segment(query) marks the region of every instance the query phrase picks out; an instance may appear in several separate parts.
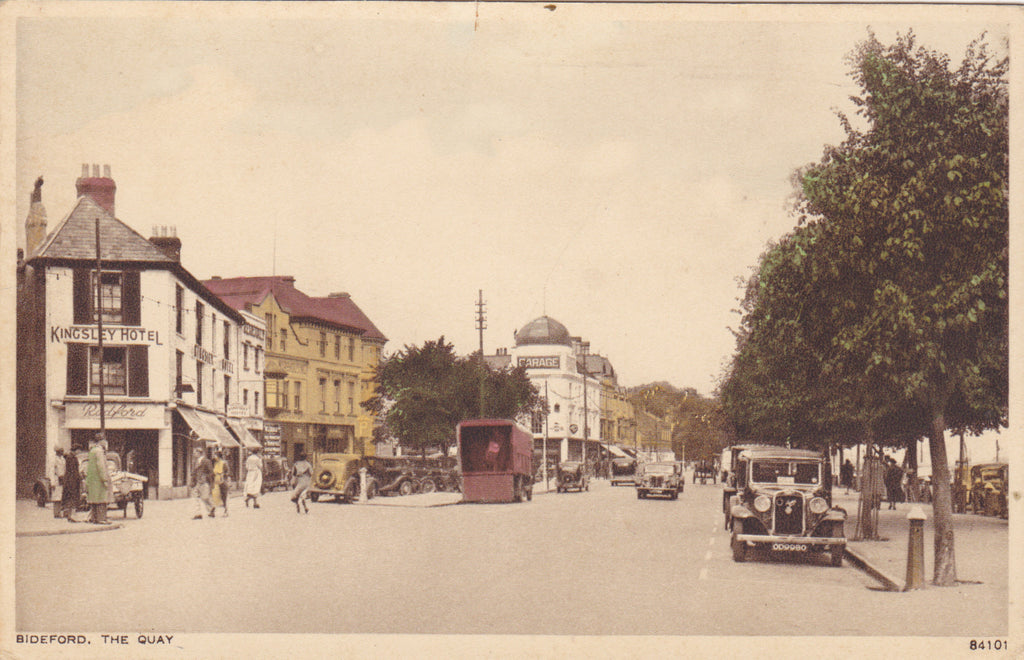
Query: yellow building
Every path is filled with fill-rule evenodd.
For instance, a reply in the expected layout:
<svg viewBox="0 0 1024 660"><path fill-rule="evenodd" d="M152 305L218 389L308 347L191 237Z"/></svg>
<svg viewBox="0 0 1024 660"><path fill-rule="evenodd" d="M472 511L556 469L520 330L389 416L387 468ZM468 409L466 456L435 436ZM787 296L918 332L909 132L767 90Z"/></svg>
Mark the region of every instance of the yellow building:
<svg viewBox="0 0 1024 660"><path fill-rule="evenodd" d="M215 278L203 284L234 308L244 309L266 321L266 337L264 446L268 454L278 453L292 461L297 453L331 452L373 453L373 429L378 420L359 405L373 395L375 370L387 339L363 313L347 293L335 293L325 297L311 297L295 288L294 278L290 276Z"/></svg>

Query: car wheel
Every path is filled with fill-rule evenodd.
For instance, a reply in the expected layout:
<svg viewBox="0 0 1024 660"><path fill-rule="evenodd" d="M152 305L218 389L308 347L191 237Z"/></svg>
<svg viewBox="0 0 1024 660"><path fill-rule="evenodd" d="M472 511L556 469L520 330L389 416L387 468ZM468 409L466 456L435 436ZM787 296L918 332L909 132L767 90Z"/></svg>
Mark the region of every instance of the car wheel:
<svg viewBox="0 0 1024 660"><path fill-rule="evenodd" d="M405 496L413 494L414 489L414 483L410 480L405 480L398 486L398 491L399 495Z"/></svg>
<svg viewBox="0 0 1024 660"><path fill-rule="evenodd" d="M532 501L532 485L528 486L526 486L524 490L525 490L526 500L528 501Z"/></svg>
<svg viewBox="0 0 1024 660"><path fill-rule="evenodd" d="M45 488L38 484L34 488L34 494L37 506L40 507L45 507L49 498Z"/></svg>
<svg viewBox="0 0 1024 660"><path fill-rule="evenodd" d="M310 500L313 502L317 502L319 498L319 493L313 492L309 494Z"/></svg>
<svg viewBox="0 0 1024 660"><path fill-rule="evenodd" d="M746 542L737 540L733 537L731 544L733 559L736 562L743 562L746 560L747 550L747 546Z"/></svg>
<svg viewBox="0 0 1024 660"><path fill-rule="evenodd" d="M836 567L841 567L843 563L844 547L839 545L835 545L831 547L830 552L831 566Z"/></svg>
<svg viewBox="0 0 1024 660"><path fill-rule="evenodd" d="M144 508L143 499L140 495L136 497L134 503L134 507L137 519L141 519L143 516Z"/></svg>
<svg viewBox="0 0 1024 660"><path fill-rule="evenodd" d="M420 486L419 491L422 493L431 493L436 490L436 486L435 481L429 478L425 478L420 482Z"/></svg>
<svg viewBox="0 0 1024 660"><path fill-rule="evenodd" d="M638 499L642 499L644 498L644 494L642 491L638 490L637 491L637 497Z"/></svg>
<svg viewBox="0 0 1024 660"><path fill-rule="evenodd" d="M673 500L677 500L678 498L678 492L676 491L672 491L670 495L670 499Z"/></svg>
<svg viewBox="0 0 1024 660"><path fill-rule="evenodd" d="M355 477L351 477L346 483L344 491L345 497L349 502L353 502L359 500L359 491L360 489L358 480Z"/></svg>

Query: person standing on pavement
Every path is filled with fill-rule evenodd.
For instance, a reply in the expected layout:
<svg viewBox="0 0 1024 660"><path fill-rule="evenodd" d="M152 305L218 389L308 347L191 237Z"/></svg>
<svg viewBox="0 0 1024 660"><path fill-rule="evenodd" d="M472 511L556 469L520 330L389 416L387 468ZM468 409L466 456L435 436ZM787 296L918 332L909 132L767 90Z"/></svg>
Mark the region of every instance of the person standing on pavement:
<svg viewBox="0 0 1024 660"><path fill-rule="evenodd" d="M79 463L74 451L68 449L64 454L65 471L63 481L62 495L60 504L62 517L66 517L69 523L79 522L74 517L80 500L82 484Z"/></svg>
<svg viewBox="0 0 1024 660"><path fill-rule="evenodd" d="M106 455L107 442L103 433L98 433L89 451L86 479L87 499L91 509L89 522L96 524L110 524L107 518L107 510L110 499L109 494L111 482L107 466Z"/></svg>
<svg viewBox="0 0 1024 660"><path fill-rule="evenodd" d="M889 504L888 510L892 510L896 509L896 503L902 475L894 460L890 457L887 457L885 467L884 478Z"/></svg>
<svg viewBox="0 0 1024 660"><path fill-rule="evenodd" d="M191 479L191 485L195 499L195 508L193 519L202 519L205 510L211 518L215 517L215 508L211 499L211 491L213 480L213 466L203 449L197 447L194 452L193 469Z"/></svg>
<svg viewBox="0 0 1024 660"><path fill-rule="evenodd" d="M215 457L213 463L213 484L212 488L214 509L218 506L222 505L224 509L224 516L228 517L228 510L227 506L229 485L227 470L227 464L224 459L222 450L218 449L215 453Z"/></svg>
<svg viewBox="0 0 1024 660"><path fill-rule="evenodd" d="M853 478L854 466L847 458L840 468L840 478L842 485L846 489L845 493L849 495L849 491L853 483Z"/></svg>
<svg viewBox="0 0 1024 660"><path fill-rule="evenodd" d="M260 496L262 488L262 480L263 464L257 450L251 450L245 464L246 472L245 495L245 504L248 509L250 498L255 509L260 508L258 497Z"/></svg>
<svg viewBox="0 0 1024 660"><path fill-rule="evenodd" d="M308 513L308 490L311 484L312 470L311 464L307 461L304 453L300 453L296 455L296 461L292 468L294 489L292 493L291 499L296 505L297 513L301 513L303 509Z"/></svg>

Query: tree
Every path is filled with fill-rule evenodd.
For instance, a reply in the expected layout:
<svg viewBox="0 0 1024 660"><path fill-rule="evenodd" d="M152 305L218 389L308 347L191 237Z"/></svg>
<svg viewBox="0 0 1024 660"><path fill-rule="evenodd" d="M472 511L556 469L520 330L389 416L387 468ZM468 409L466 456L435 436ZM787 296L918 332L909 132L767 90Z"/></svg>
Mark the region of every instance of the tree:
<svg viewBox="0 0 1024 660"><path fill-rule="evenodd" d="M533 414L544 412L541 398L522 368L492 370L477 357L459 357L443 336L435 341L428 341L421 347L407 345L404 349L382 361L377 368L375 394L363 404L364 408L382 417L385 433L398 440L402 446L425 452L428 448L436 447L447 453L454 440L455 427L460 420L482 416L526 420Z"/></svg>
<svg viewBox="0 0 1024 660"><path fill-rule="evenodd" d="M841 116L847 137L840 147L827 149L821 161L804 169L799 176L804 217L819 218L828 231L832 254L853 273L861 292L835 341L843 354L830 363L838 372L891 395L887 409L876 409L872 419L899 419L902 433L928 437L933 472L935 535L935 585L956 583L950 483L944 437L946 428L989 428L1006 424L1008 376L1007 268L1008 264L1008 136L1007 59L992 60L981 40L971 45L961 66L951 71L948 56L917 47L910 32L885 47L872 35L850 55L854 76L863 92L853 100L867 126L863 131Z"/></svg>

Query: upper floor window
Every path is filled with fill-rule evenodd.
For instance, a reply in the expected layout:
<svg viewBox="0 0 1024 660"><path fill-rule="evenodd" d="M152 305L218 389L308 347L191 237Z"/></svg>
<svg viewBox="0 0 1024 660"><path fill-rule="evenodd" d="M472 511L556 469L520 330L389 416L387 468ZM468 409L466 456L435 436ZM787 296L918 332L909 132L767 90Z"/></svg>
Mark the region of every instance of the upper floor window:
<svg viewBox="0 0 1024 660"><path fill-rule="evenodd" d="M339 335L334 335L334 356L336 360L340 360L341 356L341 339Z"/></svg>
<svg viewBox="0 0 1024 660"><path fill-rule="evenodd" d="M282 328L280 332L280 350L284 353L287 349L287 328Z"/></svg>
<svg viewBox="0 0 1024 660"><path fill-rule="evenodd" d="M354 362L355 344L355 339L351 337L348 340L348 362Z"/></svg>
<svg viewBox="0 0 1024 660"><path fill-rule="evenodd" d="M196 361L196 385L195 389L196 393L196 400L198 405L202 405L203 401L203 370L204 364L200 361Z"/></svg>
<svg viewBox="0 0 1024 660"><path fill-rule="evenodd" d="M105 323L120 325L141 325L141 313L140 276L139 271L103 271L98 277L94 270L76 268L73 272L73 303L75 324L91 324L100 319Z"/></svg>
<svg viewBox="0 0 1024 660"><path fill-rule="evenodd" d="M327 386L327 378L320 378L319 381L321 404L321 412L326 412Z"/></svg>
<svg viewBox="0 0 1024 660"><path fill-rule="evenodd" d="M294 411L301 411L301 382L297 381L294 384Z"/></svg>
<svg viewBox="0 0 1024 660"><path fill-rule="evenodd" d="M327 340L327 336L325 332L320 332L319 351L320 357L326 357Z"/></svg>
<svg viewBox="0 0 1024 660"><path fill-rule="evenodd" d="M148 347L143 345L123 346L104 346L101 354L100 347L81 344L68 344L67 379L67 395L99 395L101 387L105 395L144 397L149 396Z"/></svg>
<svg viewBox="0 0 1024 660"><path fill-rule="evenodd" d="M258 373L261 369L261 364L262 348L258 346L255 348L254 365L254 370Z"/></svg>
<svg viewBox="0 0 1024 660"><path fill-rule="evenodd" d="M204 311L204 305L200 302L197 301L195 306L196 326L195 341L197 345L202 346L203 342Z"/></svg>
<svg viewBox="0 0 1024 660"><path fill-rule="evenodd" d="M250 345L245 341L242 346L243 352L242 350L243 364L243 370L248 371L249 369L249 347Z"/></svg>
<svg viewBox="0 0 1024 660"><path fill-rule="evenodd" d="M335 405L335 413L341 413L341 400L342 396L341 391L341 380L334 380Z"/></svg>
<svg viewBox="0 0 1024 660"><path fill-rule="evenodd" d="M351 415L355 414L354 405L354 383L350 382L348 384L348 414Z"/></svg>
<svg viewBox="0 0 1024 660"><path fill-rule="evenodd" d="M175 317L176 331L179 335L183 333L183 321L184 289L180 285L176 285L175 290Z"/></svg>
<svg viewBox="0 0 1024 660"><path fill-rule="evenodd" d="M270 351L274 349L274 334L276 333L275 320L275 315L270 313L265 314L266 322L266 329L267 347Z"/></svg>
<svg viewBox="0 0 1024 660"><path fill-rule="evenodd" d="M231 359L230 354L230 330L231 326L226 319L223 323L224 336L223 339L224 359L228 360Z"/></svg>
<svg viewBox="0 0 1024 660"><path fill-rule="evenodd" d="M226 415L230 404L230 399L231 377L228 375L224 375L224 410Z"/></svg>

